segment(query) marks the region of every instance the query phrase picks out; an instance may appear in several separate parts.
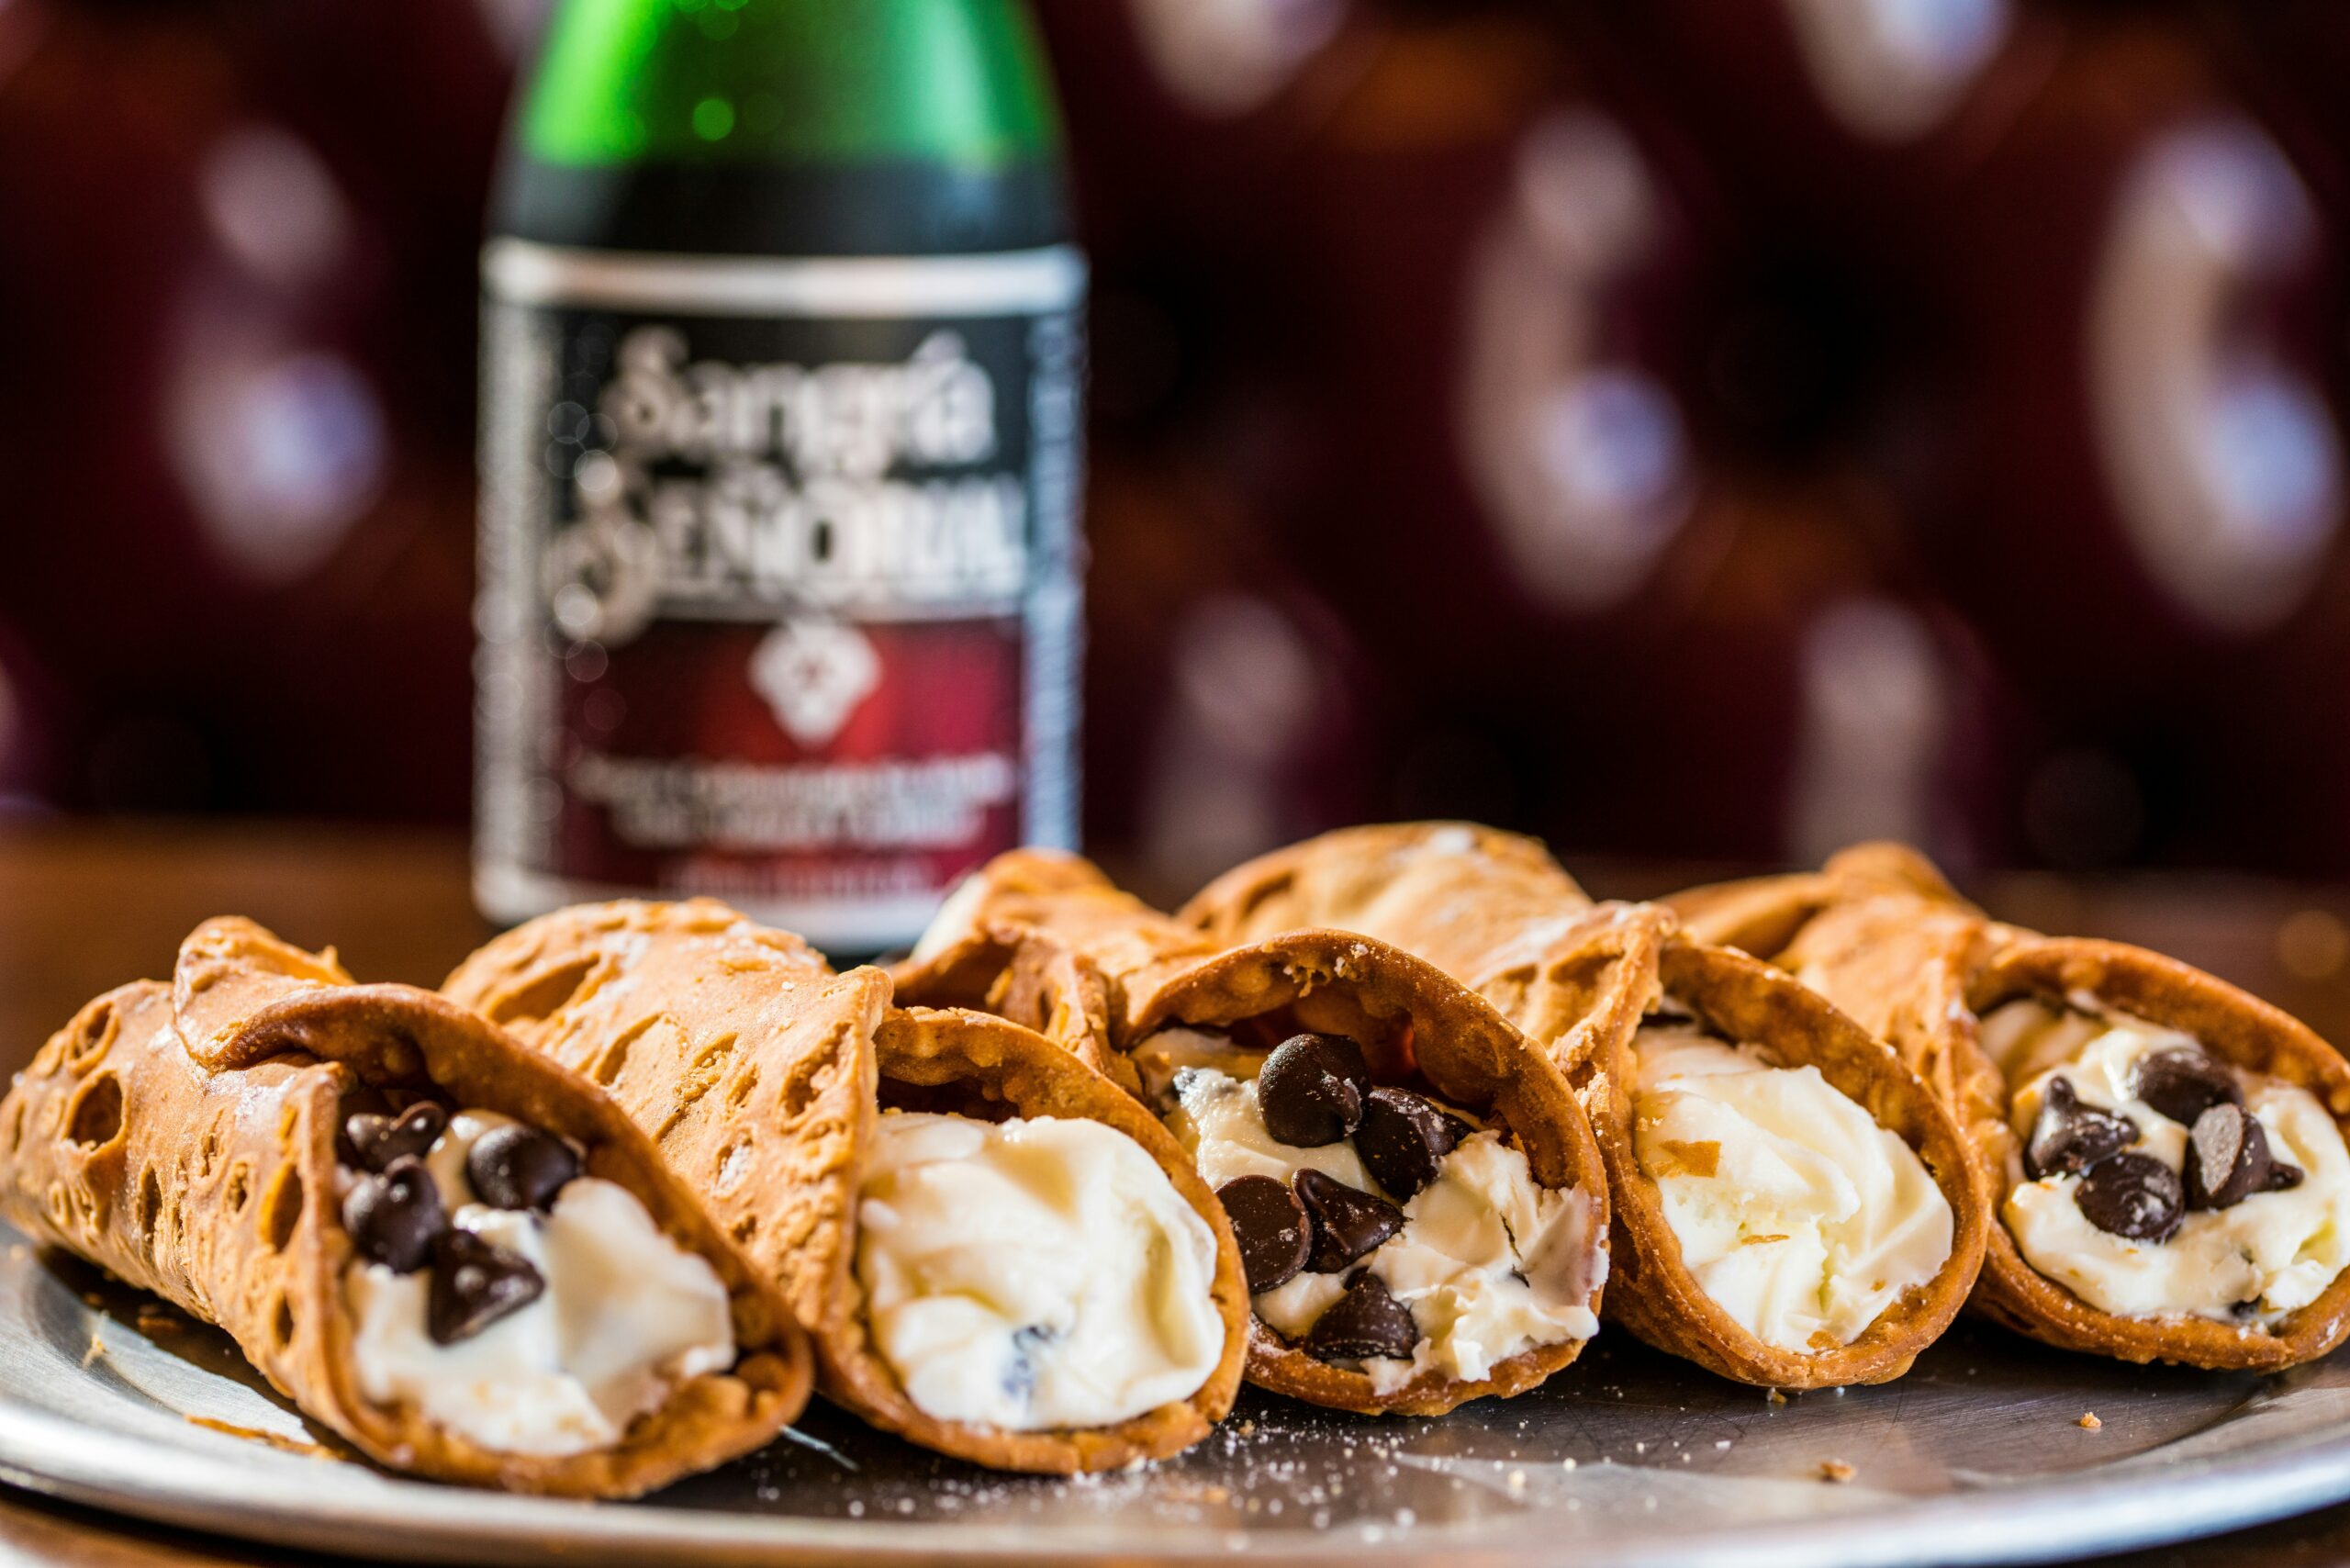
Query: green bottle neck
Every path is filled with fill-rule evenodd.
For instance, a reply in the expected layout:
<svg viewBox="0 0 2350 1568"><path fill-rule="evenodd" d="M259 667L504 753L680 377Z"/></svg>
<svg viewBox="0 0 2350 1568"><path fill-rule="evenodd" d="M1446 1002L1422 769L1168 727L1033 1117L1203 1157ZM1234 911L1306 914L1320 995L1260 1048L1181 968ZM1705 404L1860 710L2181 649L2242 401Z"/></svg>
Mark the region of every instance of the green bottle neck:
<svg viewBox="0 0 2350 1568"><path fill-rule="evenodd" d="M1022 0L565 0L558 11L516 124L515 149L528 162L582 169L657 164L794 166L921 162L976 173L1057 159L1060 137L1040 49Z"/></svg>

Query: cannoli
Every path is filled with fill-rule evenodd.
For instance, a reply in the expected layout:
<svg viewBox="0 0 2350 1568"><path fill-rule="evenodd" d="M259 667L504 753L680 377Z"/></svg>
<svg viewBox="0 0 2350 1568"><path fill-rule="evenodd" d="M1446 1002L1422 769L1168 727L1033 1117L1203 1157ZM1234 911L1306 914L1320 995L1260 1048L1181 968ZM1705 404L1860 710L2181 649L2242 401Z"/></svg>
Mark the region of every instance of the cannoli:
<svg viewBox="0 0 2350 1568"><path fill-rule="evenodd" d="M1474 1396L1522 1393L1570 1362L1594 1333L1608 1265L1606 1182L1595 1142L1562 1077L1492 1006L1427 963L1360 935L1307 928L1228 949L1122 892L1087 861L1039 851L1001 856L957 890L898 976L901 998L1013 1007L1068 993L988 967L1004 960L1099 990L1103 1021L1086 1047L1117 1058L1214 1188L1238 1238L1252 1305L1249 1381L1319 1405L1365 1413L1439 1414Z"/></svg>
<svg viewBox="0 0 2350 1568"><path fill-rule="evenodd" d="M1424 823L1334 832L1238 868L1203 890L1182 915L1217 942L1242 941L1302 923L1359 930L1429 958L1491 1000L1551 1055L1589 1113L1611 1180L1617 1274L1606 1296L1609 1316L1648 1342L1734 1379L1780 1388L1883 1382L1901 1375L1960 1309L1981 1260L1985 1225L1957 1128L1925 1085L1857 1025L1763 964L1682 936L1668 912L1651 906L1594 903L1534 840L1461 824Z"/></svg>
<svg viewBox="0 0 2350 1568"><path fill-rule="evenodd" d="M1238 1253L1216 1205L1172 1138L1116 1086L1033 1031L978 1012L893 1008L889 976L870 967L836 974L797 936L759 927L721 903L586 905L533 921L491 942L450 976L445 993L607 1087L754 1260L778 1281L815 1338L821 1390L866 1420L933 1450L997 1468L1067 1474L1169 1456L1197 1441L1230 1407L1240 1376L1247 1301Z"/></svg>
<svg viewBox="0 0 2350 1568"><path fill-rule="evenodd" d="M49 1041L0 1104L0 1213L33 1238L73 1252L231 1335L252 1363L307 1415L387 1468L440 1479L570 1496L629 1497L762 1446L804 1406L811 1354L784 1300L715 1229L640 1133L603 1094L431 992L398 985L354 985L330 957L293 949L246 920L213 921L190 938L173 987L141 981L99 996Z"/></svg>
<svg viewBox="0 0 2350 1568"><path fill-rule="evenodd" d="M1674 898L1689 924L1790 970L1886 1041L1942 1093L1963 1126L1993 1226L1974 1305L1986 1316L2050 1344L2142 1362L2158 1360L2210 1368L2274 1370L2324 1355L2350 1335L2350 1070L2332 1047L2290 1016L2204 973L2146 950L2111 942L2050 937L1996 922L1958 896L1929 861L1899 845L1857 846L1812 873L1699 889Z"/></svg>

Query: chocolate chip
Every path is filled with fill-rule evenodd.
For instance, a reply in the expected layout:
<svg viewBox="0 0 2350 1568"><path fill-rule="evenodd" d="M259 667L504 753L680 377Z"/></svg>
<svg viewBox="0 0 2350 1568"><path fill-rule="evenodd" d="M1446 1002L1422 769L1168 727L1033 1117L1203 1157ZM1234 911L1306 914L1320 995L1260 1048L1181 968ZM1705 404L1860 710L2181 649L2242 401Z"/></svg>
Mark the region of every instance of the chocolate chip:
<svg viewBox="0 0 2350 1568"><path fill-rule="evenodd" d="M364 1170L384 1171L399 1159L425 1156L446 1129L449 1121L444 1107L431 1101L420 1101L397 1116L362 1112L349 1116L344 1123L344 1137Z"/></svg>
<svg viewBox="0 0 2350 1568"><path fill-rule="evenodd" d="M2195 1209L2225 1209L2244 1200L2268 1173L2265 1133L2239 1106L2222 1103L2207 1106L2193 1121L2186 1152L2184 1180L2187 1205Z"/></svg>
<svg viewBox="0 0 2350 1568"><path fill-rule="evenodd" d="M2080 1182L2074 1198L2082 1214L2099 1229L2127 1239L2161 1243L2176 1233L2183 1218L2184 1196L2180 1176L2160 1159L2143 1153L2129 1152L2114 1155L2092 1168Z"/></svg>
<svg viewBox="0 0 2350 1568"><path fill-rule="evenodd" d="M2179 1047L2154 1053L2142 1060L2134 1071L2132 1087L2136 1097L2173 1121L2192 1127L2204 1112L2218 1104L2243 1105L2243 1091L2226 1067L2198 1048Z"/></svg>
<svg viewBox="0 0 2350 1568"><path fill-rule="evenodd" d="M1343 1036L1301 1033L1286 1040L1265 1058L1258 1080L1259 1105L1269 1130L1280 1143L1299 1148L1324 1147L1348 1136L1361 1121L1363 1100L1372 1086L1360 1046Z"/></svg>
<svg viewBox="0 0 2350 1568"><path fill-rule="evenodd" d="M477 1198L496 1208L546 1210L563 1187L580 1174L580 1160L565 1141L539 1129L516 1122L497 1126L476 1139L467 1153L466 1172Z"/></svg>
<svg viewBox="0 0 2350 1568"><path fill-rule="evenodd" d="M536 1300L544 1291L544 1279L527 1259L471 1232L451 1228L441 1237L433 1250L433 1271L428 1302L427 1328L433 1342L443 1346L463 1341Z"/></svg>
<svg viewBox="0 0 2350 1568"><path fill-rule="evenodd" d="M1399 1201L1406 1201L1435 1178L1442 1160L1472 1130L1468 1125L1423 1096L1402 1089L1376 1088L1367 1096L1360 1123L1354 1134L1354 1147L1369 1172L1387 1194Z"/></svg>
<svg viewBox="0 0 2350 1568"><path fill-rule="evenodd" d="M364 1116L390 1117L396 1114L391 1100L383 1091L371 1085L355 1084L344 1091L340 1102L337 1123L337 1156L341 1164L351 1169L364 1169L364 1161L351 1139L350 1130L352 1120Z"/></svg>
<svg viewBox="0 0 2350 1568"><path fill-rule="evenodd" d="M1024 1404L1033 1396L1037 1375L1037 1352L1058 1338L1054 1330L1047 1326L1031 1325L1015 1331L1011 1341L1012 1354L1002 1381L1004 1393Z"/></svg>
<svg viewBox="0 0 2350 1568"><path fill-rule="evenodd" d="M1344 1294L1324 1312L1309 1330L1304 1344L1308 1352L1324 1361L1381 1357L1403 1359L1412 1356L1422 1336L1407 1308L1396 1301L1378 1276L1366 1270L1356 1278Z"/></svg>
<svg viewBox="0 0 2350 1568"><path fill-rule="evenodd" d="M2050 1081L2024 1152L2027 1177L2035 1181L2052 1175L2082 1172L2135 1142L2140 1130L2132 1120L2081 1102L2068 1080L2059 1077Z"/></svg>
<svg viewBox="0 0 2350 1568"><path fill-rule="evenodd" d="M1286 1182L1268 1175L1246 1175L1225 1183L1215 1193L1232 1226L1249 1292L1253 1294L1275 1289L1301 1272L1308 1257L1311 1227L1306 1210Z"/></svg>
<svg viewBox="0 0 2350 1568"><path fill-rule="evenodd" d="M2225 1209L2255 1193L2290 1188L2304 1179L2300 1168L2274 1159L2262 1123L2240 1105L2223 1103L2211 1105L2199 1114L2190 1131L2185 1173L2186 1204L2188 1209Z"/></svg>
<svg viewBox="0 0 2350 1568"><path fill-rule="evenodd" d="M438 1238L449 1229L436 1184L421 1161L411 1156L396 1161L381 1174L360 1175L348 1191L342 1205L343 1226L362 1256L404 1275L425 1265Z"/></svg>
<svg viewBox="0 0 2350 1568"><path fill-rule="evenodd" d="M1295 1178L1296 1193L1313 1221L1308 1269L1316 1274L1339 1272L1393 1236L1404 1226L1403 1211L1378 1196L1358 1190L1318 1170L1304 1170Z"/></svg>

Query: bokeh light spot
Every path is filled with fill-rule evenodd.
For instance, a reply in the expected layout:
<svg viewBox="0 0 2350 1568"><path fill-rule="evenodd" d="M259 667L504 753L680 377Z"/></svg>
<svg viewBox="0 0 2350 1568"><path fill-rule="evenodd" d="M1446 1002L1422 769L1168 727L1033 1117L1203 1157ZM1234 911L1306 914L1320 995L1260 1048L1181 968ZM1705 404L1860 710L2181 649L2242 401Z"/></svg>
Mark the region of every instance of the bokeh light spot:
<svg viewBox="0 0 2350 1568"><path fill-rule="evenodd" d="M2287 917L2277 929L2276 946L2278 960L2288 972L2301 980L2322 980L2339 974L2350 960L2350 929L2335 914L2322 909L2303 909Z"/></svg>
<svg viewBox="0 0 2350 1568"><path fill-rule="evenodd" d="M732 132L735 123L735 113L731 102L723 98L713 96L705 98L697 103L692 112L692 125L697 135L705 140L714 141L722 140Z"/></svg>

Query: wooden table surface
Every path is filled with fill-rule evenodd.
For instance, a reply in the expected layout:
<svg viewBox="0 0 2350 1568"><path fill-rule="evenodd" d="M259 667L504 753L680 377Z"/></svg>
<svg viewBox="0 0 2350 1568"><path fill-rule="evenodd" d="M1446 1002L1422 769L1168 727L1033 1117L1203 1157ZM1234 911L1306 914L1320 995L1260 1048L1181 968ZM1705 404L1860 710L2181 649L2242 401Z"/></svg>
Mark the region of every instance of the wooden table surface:
<svg viewBox="0 0 2350 1568"><path fill-rule="evenodd" d="M179 938L211 914L245 913L304 946L334 945L357 978L433 984L490 932L470 904L464 843L450 834L278 824L228 825L142 823L18 826L0 831L0 1070L14 1070L90 996L137 977L167 978ZM2089 882L2005 876L1968 889L1997 914L2039 929L2137 941L2197 963L2298 1014L2332 1040L2350 1043L2350 890L2310 890L2236 878L2143 878ZM127 1523L0 1485L0 1563L22 1561L118 1568L196 1568L308 1560ZM2212 1568L2266 1562L2350 1568L2350 1506L2211 1542L2111 1560L2113 1568ZM1705 877L1705 868L1600 864L1573 868L1599 896L1651 895ZM1145 889L1171 900L1185 889Z"/></svg>

